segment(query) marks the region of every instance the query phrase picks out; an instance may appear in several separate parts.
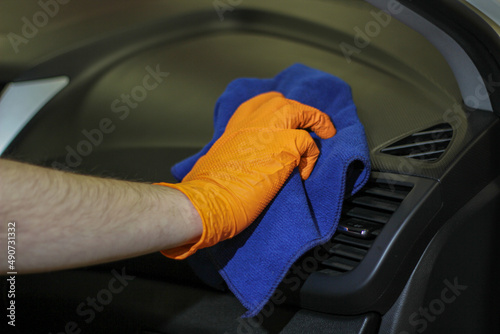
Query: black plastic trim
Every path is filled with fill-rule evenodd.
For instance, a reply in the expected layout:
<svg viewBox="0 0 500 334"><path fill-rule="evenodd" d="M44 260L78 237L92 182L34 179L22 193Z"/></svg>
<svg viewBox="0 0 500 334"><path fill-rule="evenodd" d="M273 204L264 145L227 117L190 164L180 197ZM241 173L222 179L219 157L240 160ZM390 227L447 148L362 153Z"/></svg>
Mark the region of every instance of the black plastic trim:
<svg viewBox="0 0 500 334"><path fill-rule="evenodd" d="M500 322L497 316L500 310L500 289L497 284L500 278L498 237L500 214L498 203L500 199L500 177L497 177L451 217L435 235L423 254L400 296L392 307L382 318L380 333L394 334L426 332L437 333L500 333ZM428 309L437 297L441 301L443 289L449 288L450 283L457 283L460 289L455 290L455 297L452 302L447 300L445 313L438 317L430 311L430 322L418 311Z"/></svg>
<svg viewBox="0 0 500 334"><path fill-rule="evenodd" d="M500 140L500 120L495 119L491 126L468 145L443 176L438 180L384 173L374 173L375 177L389 180L397 180L414 183L413 189L375 240L363 261L351 271L336 275L330 275L325 272L314 272L307 279L301 290L301 306L313 310L338 314L359 314L371 311L376 311L384 314L396 300L425 248L441 226L465 204L500 174L500 154L498 154L498 144Z"/></svg>
<svg viewBox="0 0 500 334"><path fill-rule="evenodd" d="M360 314L369 310L382 311L390 305L380 307L379 303L385 300L380 300L381 292L385 292L394 279L398 268L408 265L402 261L411 248L418 234L439 210L441 206L441 196L438 182L430 179L374 172L372 177L389 184L397 182L403 182L413 184L413 188L406 198L384 227L372 245L363 260L353 270L340 275L333 276L325 272L313 272L306 281L301 291L301 306L309 309L338 314ZM426 209L419 210L424 204Z"/></svg>

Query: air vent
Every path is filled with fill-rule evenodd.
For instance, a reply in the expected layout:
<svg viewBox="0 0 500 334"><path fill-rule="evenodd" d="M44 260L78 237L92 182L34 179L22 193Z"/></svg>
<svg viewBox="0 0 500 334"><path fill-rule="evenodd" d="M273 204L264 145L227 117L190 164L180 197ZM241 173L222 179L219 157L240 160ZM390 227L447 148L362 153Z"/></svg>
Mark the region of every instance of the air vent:
<svg viewBox="0 0 500 334"><path fill-rule="evenodd" d="M427 161L434 161L440 158L448 146L453 136L453 128L447 123L443 123L413 134L381 150L382 153L409 158L417 159Z"/></svg>
<svg viewBox="0 0 500 334"><path fill-rule="evenodd" d="M412 189L412 185L408 183L390 181L378 179L370 179L367 185L359 192L350 199L345 201L343 208L342 214L337 231L332 240L329 250L330 257L321 263L320 271L332 275L340 275L353 269L359 264L366 254L384 226L390 219L401 203Z"/></svg>

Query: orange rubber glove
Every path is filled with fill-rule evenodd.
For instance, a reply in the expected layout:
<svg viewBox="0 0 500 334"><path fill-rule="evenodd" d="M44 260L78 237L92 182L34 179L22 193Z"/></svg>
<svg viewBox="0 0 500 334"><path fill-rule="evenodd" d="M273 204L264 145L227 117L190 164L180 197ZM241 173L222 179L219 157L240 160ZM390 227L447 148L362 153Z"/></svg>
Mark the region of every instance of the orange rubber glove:
<svg viewBox="0 0 500 334"><path fill-rule="evenodd" d="M303 129L309 128L324 140L335 135L336 131L328 115L314 108L286 98L279 92L269 92L257 96L241 104L229 121L223 134L203 157L198 160L190 171L179 184L158 183L181 191L189 198L200 215L203 223L203 232L200 240L193 245L187 245L162 251L165 256L177 259L183 259L200 249L214 245L239 233L256 219L278 192L294 168L298 166L302 179L308 179L320 152L309 133Z"/></svg>

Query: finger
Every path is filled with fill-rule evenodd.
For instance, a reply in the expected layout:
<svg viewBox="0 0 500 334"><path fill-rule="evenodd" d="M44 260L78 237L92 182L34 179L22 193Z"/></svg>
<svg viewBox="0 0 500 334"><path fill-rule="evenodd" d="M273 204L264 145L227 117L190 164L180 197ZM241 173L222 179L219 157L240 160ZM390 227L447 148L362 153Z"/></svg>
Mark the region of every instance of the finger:
<svg viewBox="0 0 500 334"><path fill-rule="evenodd" d="M269 110L277 110L287 104L287 101L281 93L272 91L260 94L242 103L237 109L228 122L227 129L237 130L238 129L247 126L250 121L254 123L260 123L260 118L269 117Z"/></svg>
<svg viewBox="0 0 500 334"><path fill-rule="evenodd" d="M282 93L274 91L270 91L270 92L263 93L255 96L255 97L249 99L241 104L242 107L246 107L252 110L254 110L258 109L263 105L269 102L270 101L278 99L284 99L284 97Z"/></svg>
<svg viewBox="0 0 500 334"><path fill-rule="evenodd" d="M333 137L336 133L336 129L328 115L315 108L293 100L287 100L291 103L282 108L286 111L289 121L288 126L293 129L299 128L300 129L309 129L316 133L320 138L325 139Z"/></svg>
<svg viewBox="0 0 500 334"><path fill-rule="evenodd" d="M312 138L308 132L303 130L298 130L296 136L296 141L297 147L299 151L300 156L300 160L298 164L299 172L303 180L305 180L309 177L312 172L319 155L320 151Z"/></svg>

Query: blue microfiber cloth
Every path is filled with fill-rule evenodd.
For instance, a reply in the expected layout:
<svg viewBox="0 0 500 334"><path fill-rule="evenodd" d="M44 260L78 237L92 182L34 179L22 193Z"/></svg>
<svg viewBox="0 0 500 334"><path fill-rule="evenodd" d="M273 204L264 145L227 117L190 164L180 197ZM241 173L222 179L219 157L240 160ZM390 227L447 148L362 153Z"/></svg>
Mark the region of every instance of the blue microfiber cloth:
<svg viewBox="0 0 500 334"><path fill-rule="evenodd" d="M240 78L231 82L216 103L214 119L214 137L199 153L175 165L172 169L173 174L179 181L189 172L197 160L206 153L216 140L223 134L226 124L239 105L257 95L271 91L281 92L285 97L317 108L330 116L338 132L333 138L324 140L311 133L321 151L313 172L304 182L296 168L276 197L254 223L234 238L197 252L189 262L195 263L195 269L208 284L217 285L217 278L212 275L217 270L233 293L248 310L242 317L255 316L267 302L293 263L308 250L331 239L337 228L345 192L355 193L365 184L369 176L370 167L369 152L363 127L358 118L349 87L344 81L327 73L299 64L295 64L271 79Z"/></svg>

